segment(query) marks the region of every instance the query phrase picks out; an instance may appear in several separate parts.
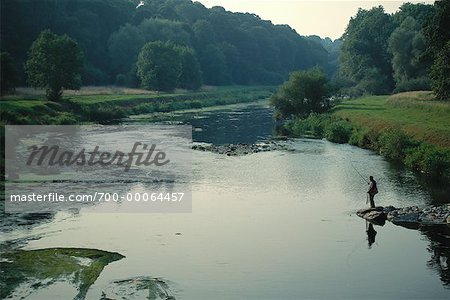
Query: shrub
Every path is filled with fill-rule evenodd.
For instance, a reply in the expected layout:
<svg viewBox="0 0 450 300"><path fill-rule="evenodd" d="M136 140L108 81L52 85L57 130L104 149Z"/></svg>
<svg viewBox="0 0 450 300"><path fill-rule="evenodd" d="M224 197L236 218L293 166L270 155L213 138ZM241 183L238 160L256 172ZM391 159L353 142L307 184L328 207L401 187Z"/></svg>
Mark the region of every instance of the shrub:
<svg viewBox="0 0 450 300"><path fill-rule="evenodd" d="M90 120L97 121L104 121L108 122L111 121L125 117L125 112L122 108L116 107L97 107L90 112L89 117L90 115Z"/></svg>
<svg viewBox="0 0 450 300"><path fill-rule="evenodd" d="M151 113L155 112L155 105L152 103L142 103L135 106L131 109L133 114L138 114Z"/></svg>
<svg viewBox="0 0 450 300"><path fill-rule="evenodd" d="M78 123L78 122L77 118L73 115L69 113L65 112L64 112L54 117L50 117L48 120L48 124L57 125L73 125Z"/></svg>
<svg viewBox="0 0 450 300"><path fill-rule="evenodd" d="M448 150L440 149L434 146L427 144L422 144L414 148L410 148L407 152L405 160L405 164L409 167L417 171L423 172L428 174L434 178L444 178L449 179L450 171L450 151Z"/></svg>
<svg viewBox="0 0 450 300"><path fill-rule="evenodd" d="M297 137L300 137L306 135L307 135L308 128L307 130L306 122L304 120L298 119L299 120L294 120L290 121L285 124L285 129L287 129L287 133L290 135Z"/></svg>
<svg viewBox="0 0 450 300"><path fill-rule="evenodd" d="M348 143L359 147L372 149L375 148L376 141L377 139L377 135L374 131L367 128L355 127L353 129Z"/></svg>
<svg viewBox="0 0 450 300"><path fill-rule="evenodd" d="M288 132L296 136L303 136L324 137L324 129L327 124L331 121L331 117L328 115L312 114L305 119L298 118L291 121L287 122L285 126Z"/></svg>
<svg viewBox="0 0 450 300"><path fill-rule="evenodd" d="M349 140L352 133L352 127L350 123L346 121L342 120L338 120L340 121L334 121L327 124L325 128L325 138L329 140L330 141L337 143L347 143Z"/></svg>
<svg viewBox="0 0 450 300"><path fill-rule="evenodd" d="M416 146L418 142L416 142L402 131L399 129L394 128L390 128L381 133L378 139L378 143L380 154L390 159L394 160L401 161L405 158L407 149Z"/></svg>

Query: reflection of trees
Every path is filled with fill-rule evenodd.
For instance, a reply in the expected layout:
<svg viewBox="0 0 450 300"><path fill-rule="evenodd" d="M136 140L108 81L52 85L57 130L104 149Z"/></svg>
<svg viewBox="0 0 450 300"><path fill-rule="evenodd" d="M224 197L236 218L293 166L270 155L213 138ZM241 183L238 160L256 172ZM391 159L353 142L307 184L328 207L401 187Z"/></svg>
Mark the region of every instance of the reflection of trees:
<svg viewBox="0 0 450 300"><path fill-rule="evenodd" d="M440 276L440 278L446 288L450 288L450 226L446 225L436 225L434 226L425 226L420 228L420 231L429 239L430 243L428 249L431 255L431 259L427 262L427 266L431 269L436 271Z"/></svg>
<svg viewBox="0 0 450 300"><path fill-rule="evenodd" d="M445 182L441 182L433 178L429 178L419 173L415 173L409 170L403 165L394 162L390 162L389 165L390 172L385 172L390 182L394 183L394 184L399 190L420 190L428 193L431 197L431 202L426 204L434 205L436 206L446 204L448 201L448 196L450 192L450 186Z"/></svg>

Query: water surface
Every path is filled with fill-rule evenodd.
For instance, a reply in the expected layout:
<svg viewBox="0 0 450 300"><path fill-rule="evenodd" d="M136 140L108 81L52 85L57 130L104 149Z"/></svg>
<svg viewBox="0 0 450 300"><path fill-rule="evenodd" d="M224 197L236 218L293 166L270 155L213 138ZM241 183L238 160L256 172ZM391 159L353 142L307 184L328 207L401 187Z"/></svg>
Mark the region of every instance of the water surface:
<svg viewBox="0 0 450 300"><path fill-rule="evenodd" d="M381 157L372 152L347 145L340 145L321 140L297 139L286 142L296 151L274 151L238 157L231 157L205 152L194 152L192 188L193 194L193 212L186 214L152 214L94 213L95 208L84 208L79 214L59 213L51 222L5 234L4 239L39 235L39 239L29 241L25 248L30 249L49 247L87 247L119 252L127 257L106 267L88 294L88 299L98 299L106 284L112 280L137 276L154 276L166 280L177 299L291 299L314 298L379 298L400 299L449 297L449 227L426 228L421 231L407 229L388 223L384 227L374 226L377 232L374 244L368 245L365 221L355 215L356 210L366 206L366 184L354 170L377 179L380 192L375 199L377 205L409 206L431 204L434 200L429 192L421 187L412 173L394 168ZM270 109L264 103L257 105L242 105L229 109L192 112L176 116L180 120L195 127L193 137L195 141L218 143L250 143L270 137L273 127ZM48 299L56 294L68 299L76 294L71 286L60 284L36 293L27 299ZM140 122L144 122L146 116L140 116Z"/></svg>

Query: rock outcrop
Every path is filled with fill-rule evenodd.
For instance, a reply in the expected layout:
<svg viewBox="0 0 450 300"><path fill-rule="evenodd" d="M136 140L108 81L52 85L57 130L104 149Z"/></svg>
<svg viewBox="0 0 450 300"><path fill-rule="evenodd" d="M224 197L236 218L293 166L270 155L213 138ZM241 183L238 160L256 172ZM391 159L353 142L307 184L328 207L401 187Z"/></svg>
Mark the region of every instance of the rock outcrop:
<svg viewBox="0 0 450 300"><path fill-rule="evenodd" d="M386 214L383 207L376 207L374 208L370 208L359 210L357 211L357 215L377 225L384 225L384 224L386 220Z"/></svg>
<svg viewBox="0 0 450 300"><path fill-rule="evenodd" d="M450 224L450 204L439 206L431 206L423 208L419 208L418 206L414 206L401 208L396 208L392 206L363 209L356 211L357 215L377 225L383 225L386 219L387 220L395 224L409 228L417 228L421 225L437 225Z"/></svg>
<svg viewBox="0 0 450 300"><path fill-rule="evenodd" d="M229 156L240 156L255 153L271 151L280 150L292 150L285 144L279 143L275 141L271 140L270 141L253 144L227 144L223 145L203 144L197 144L192 146L192 149L200 151L206 151Z"/></svg>

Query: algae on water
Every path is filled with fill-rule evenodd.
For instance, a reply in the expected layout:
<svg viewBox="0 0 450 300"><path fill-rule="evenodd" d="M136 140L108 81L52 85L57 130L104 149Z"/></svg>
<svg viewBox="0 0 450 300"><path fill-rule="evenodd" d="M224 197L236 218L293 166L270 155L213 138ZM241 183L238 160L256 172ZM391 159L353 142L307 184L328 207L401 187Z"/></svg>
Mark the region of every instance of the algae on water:
<svg viewBox="0 0 450 300"><path fill-rule="evenodd" d="M49 249L29 250L17 250L0 254L0 300L14 295L15 291L21 284L28 284L35 289L41 289L60 281L66 281L71 283L77 288L78 293L73 299L84 299L89 288L96 280L106 265L110 263L124 258L122 254L94 249L70 248L47 248ZM33 293L33 290L29 290L27 295L19 295L25 297Z"/></svg>

